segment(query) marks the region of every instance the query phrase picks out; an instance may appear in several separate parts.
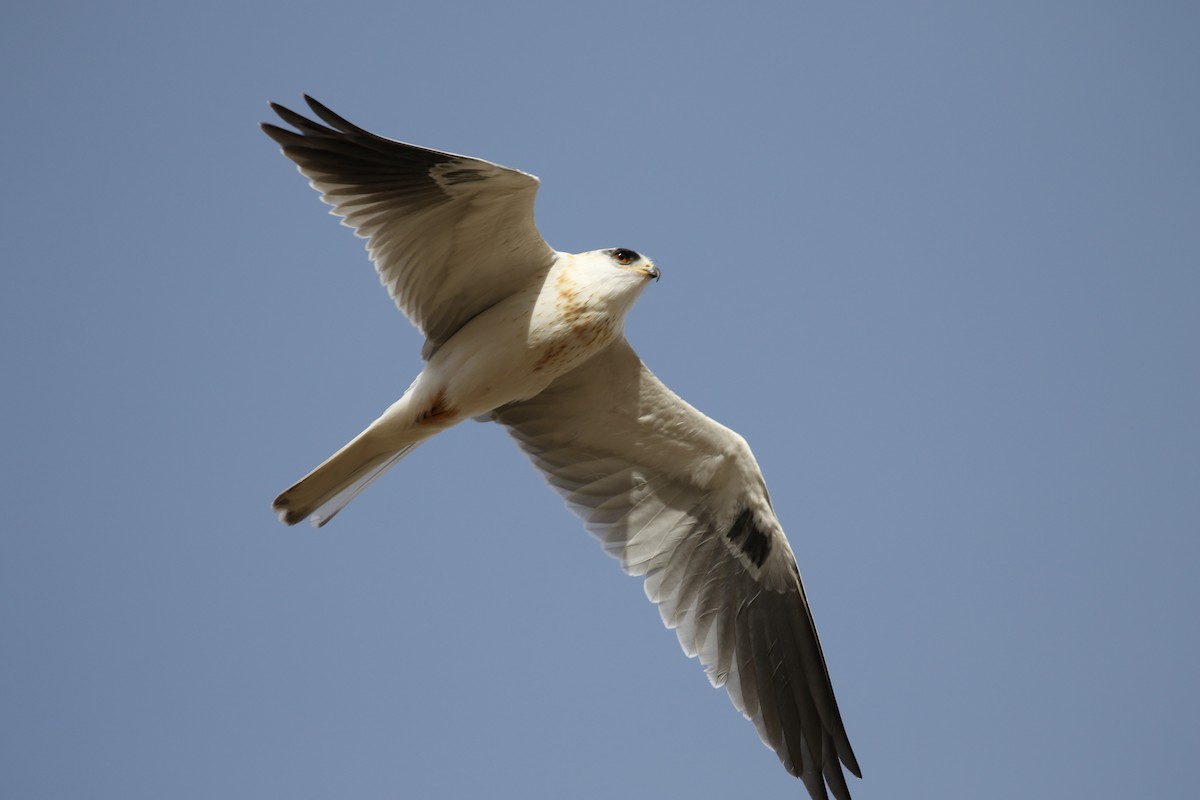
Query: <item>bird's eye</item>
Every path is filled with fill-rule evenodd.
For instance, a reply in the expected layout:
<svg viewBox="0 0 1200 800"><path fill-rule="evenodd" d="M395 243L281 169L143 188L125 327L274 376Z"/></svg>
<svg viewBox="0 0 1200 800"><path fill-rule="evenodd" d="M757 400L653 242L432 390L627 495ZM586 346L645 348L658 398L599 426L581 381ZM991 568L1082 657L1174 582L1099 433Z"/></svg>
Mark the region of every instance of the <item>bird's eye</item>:
<svg viewBox="0 0 1200 800"><path fill-rule="evenodd" d="M613 258L621 265L628 265L639 259L639 255L634 251L622 248L618 248L612 251Z"/></svg>

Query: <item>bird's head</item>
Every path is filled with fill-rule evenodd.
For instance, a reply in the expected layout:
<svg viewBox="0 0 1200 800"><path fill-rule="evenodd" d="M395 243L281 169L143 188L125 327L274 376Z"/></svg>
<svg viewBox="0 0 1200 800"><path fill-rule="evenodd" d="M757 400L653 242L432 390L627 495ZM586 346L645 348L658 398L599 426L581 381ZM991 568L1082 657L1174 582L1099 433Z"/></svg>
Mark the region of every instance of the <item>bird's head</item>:
<svg viewBox="0 0 1200 800"><path fill-rule="evenodd" d="M627 248L609 248L576 254L570 257L570 269L560 276L560 281L568 281L571 290L591 298L588 302L605 304L621 318L629 310L651 279L658 279L660 274L656 266L647 258Z"/></svg>

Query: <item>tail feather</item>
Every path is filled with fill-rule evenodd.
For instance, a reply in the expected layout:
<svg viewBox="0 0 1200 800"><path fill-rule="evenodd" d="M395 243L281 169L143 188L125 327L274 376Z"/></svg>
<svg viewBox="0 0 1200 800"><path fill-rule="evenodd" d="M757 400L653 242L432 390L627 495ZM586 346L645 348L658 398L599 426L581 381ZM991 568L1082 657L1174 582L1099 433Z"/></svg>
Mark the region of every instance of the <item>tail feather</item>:
<svg viewBox="0 0 1200 800"><path fill-rule="evenodd" d="M420 444L420 440L408 444L397 450L382 452L368 450L360 437L352 441L275 499L272 506L285 524L293 525L311 516L314 527L320 527L326 523L376 479Z"/></svg>

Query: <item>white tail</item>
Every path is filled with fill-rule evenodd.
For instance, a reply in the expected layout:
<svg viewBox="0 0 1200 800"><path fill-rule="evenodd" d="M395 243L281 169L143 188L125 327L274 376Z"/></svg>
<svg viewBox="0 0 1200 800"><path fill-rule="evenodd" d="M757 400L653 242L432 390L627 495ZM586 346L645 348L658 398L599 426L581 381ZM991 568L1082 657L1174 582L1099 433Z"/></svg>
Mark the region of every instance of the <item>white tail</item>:
<svg viewBox="0 0 1200 800"><path fill-rule="evenodd" d="M460 421L464 416L447 403L445 390L441 388L434 392L423 390L423 371L401 398L386 410L383 415L307 475L276 498L272 506L285 524L293 525L310 516L315 527L324 525L371 483L425 440Z"/></svg>
<svg viewBox="0 0 1200 800"><path fill-rule="evenodd" d="M291 525L311 516L315 528L324 525L371 483L420 444L424 437L395 449L380 452L376 439L369 428L350 442L275 499L273 506L284 523Z"/></svg>

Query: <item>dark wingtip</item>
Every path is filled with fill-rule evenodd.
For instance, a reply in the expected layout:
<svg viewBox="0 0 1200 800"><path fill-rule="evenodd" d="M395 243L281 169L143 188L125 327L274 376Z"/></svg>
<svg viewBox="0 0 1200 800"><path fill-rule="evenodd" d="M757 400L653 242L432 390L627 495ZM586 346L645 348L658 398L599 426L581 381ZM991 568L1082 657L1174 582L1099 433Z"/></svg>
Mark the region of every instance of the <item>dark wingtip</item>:
<svg viewBox="0 0 1200 800"><path fill-rule="evenodd" d="M286 121L291 117L301 116L289 108L279 103L270 100L269 106L275 114Z"/></svg>
<svg viewBox="0 0 1200 800"><path fill-rule="evenodd" d="M342 124L349 124L337 114L308 94L304 94L304 99L311 111L328 124L340 129Z"/></svg>
<svg viewBox="0 0 1200 800"><path fill-rule="evenodd" d="M299 134L279 127L271 123L264 122L260 124L260 129L282 147L292 143L297 139L302 138Z"/></svg>
<svg viewBox="0 0 1200 800"><path fill-rule="evenodd" d="M328 136L336 133L336 132L281 104L272 102L269 107L286 123L297 129L301 134L323 136Z"/></svg>
<svg viewBox="0 0 1200 800"><path fill-rule="evenodd" d="M846 764L846 769L850 770L850 774L862 781L863 775L863 770L858 767L858 759L854 757L854 753L848 750L848 744L845 756L840 756L842 764Z"/></svg>
<svg viewBox="0 0 1200 800"><path fill-rule="evenodd" d="M834 733L836 743L835 748L838 759L855 777L862 779L862 773L840 717L840 711L837 715L838 726Z"/></svg>
<svg viewBox="0 0 1200 800"><path fill-rule="evenodd" d="M339 123L350 124L326 106L308 94L303 95L305 101L313 113L329 124L336 127L340 127Z"/></svg>
<svg viewBox="0 0 1200 800"><path fill-rule="evenodd" d="M348 121L311 96L305 93L304 98L310 109L325 123L332 128L344 134L350 134L364 137L371 140L393 143L389 140L372 133Z"/></svg>

